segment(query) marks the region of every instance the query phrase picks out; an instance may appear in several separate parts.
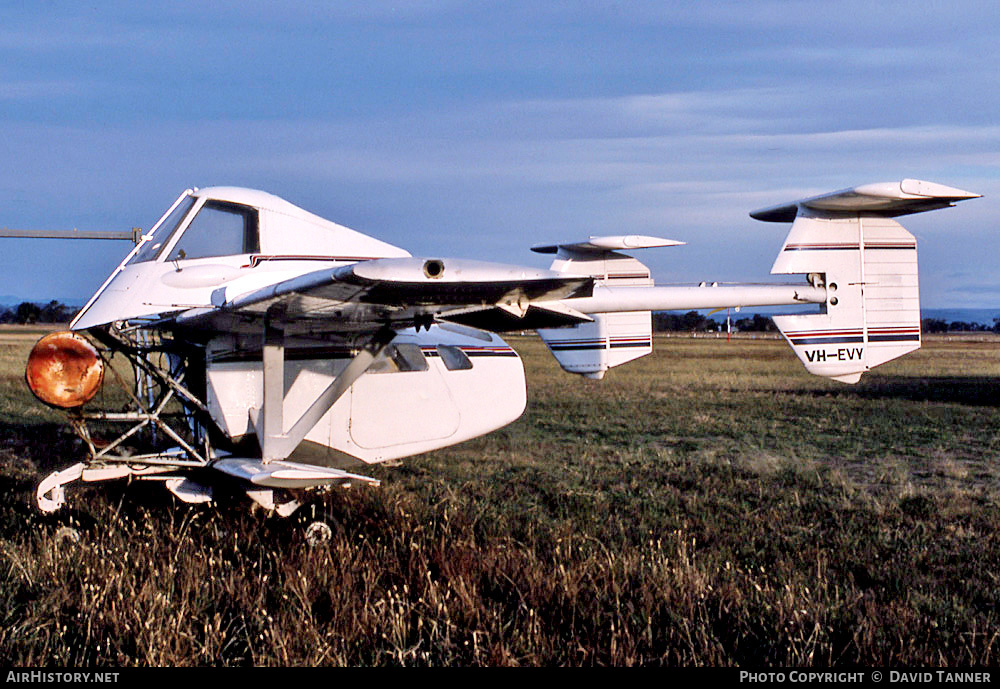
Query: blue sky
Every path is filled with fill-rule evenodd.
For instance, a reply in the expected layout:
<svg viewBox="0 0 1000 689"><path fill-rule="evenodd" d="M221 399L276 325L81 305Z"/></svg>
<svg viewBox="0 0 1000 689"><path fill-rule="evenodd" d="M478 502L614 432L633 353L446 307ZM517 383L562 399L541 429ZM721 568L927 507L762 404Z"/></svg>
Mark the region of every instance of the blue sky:
<svg viewBox="0 0 1000 689"><path fill-rule="evenodd" d="M914 176L986 195L950 209L903 219L919 242L924 307L999 307L1000 301L998 206L1000 195L1000 2L962 2L583 2L579 3L383 2L38 2L0 9L0 227L122 229L149 226L185 187L230 184L265 189L314 212L423 255L456 256L544 266L547 260L528 251L529 245L601 234L652 234L688 242L688 246L643 252L641 256L661 282L765 280L787 226L753 222L748 210L852 185ZM129 248L120 243L0 240L0 295L86 299Z"/></svg>

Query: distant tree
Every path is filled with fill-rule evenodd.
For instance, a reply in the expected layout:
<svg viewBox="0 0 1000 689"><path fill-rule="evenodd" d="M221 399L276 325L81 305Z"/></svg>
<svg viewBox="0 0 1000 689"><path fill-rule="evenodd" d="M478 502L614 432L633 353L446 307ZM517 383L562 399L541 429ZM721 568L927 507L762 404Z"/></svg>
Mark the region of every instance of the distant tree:
<svg viewBox="0 0 1000 689"><path fill-rule="evenodd" d="M709 324L708 319L694 311L689 311L682 316L682 329L690 331L706 330Z"/></svg>
<svg viewBox="0 0 1000 689"><path fill-rule="evenodd" d="M53 299L46 305L40 308L40 312L38 318L38 322L51 323L63 323L70 320L71 310L65 305Z"/></svg>
<svg viewBox="0 0 1000 689"><path fill-rule="evenodd" d="M923 333L942 333L947 332L949 323L943 319L931 318L926 318L921 320L921 328Z"/></svg>
<svg viewBox="0 0 1000 689"><path fill-rule="evenodd" d="M745 318L737 320L733 324L739 332L773 332L777 330L771 318L763 316L759 314L754 314L752 318Z"/></svg>
<svg viewBox="0 0 1000 689"><path fill-rule="evenodd" d="M15 314L15 322L21 324L36 323L41 312L41 308L36 304L29 302L23 302L17 306Z"/></svg>
<svg viewBox="0 0 1000 689"><path fill-rule="evenodd" d="M657 331L696 331L715 330L718 325L693 310L681 315L665 312L657 312L653 314L653 328Z"/></svg>
<svg viewBox="0 0 1000 689"><path fill-rule="evenodd" d="M654 312L652 315L652 327L654 331L661 332L666 332L678 330L678 325L679 317L674 314L663 312Z"/></svg>
<svg viewBox="0 0 1000 689"><path fill-rule="evenodd" d="M985 325L975 322L953 321L948 324L948 332L979 332L987 330Z"/></svg>

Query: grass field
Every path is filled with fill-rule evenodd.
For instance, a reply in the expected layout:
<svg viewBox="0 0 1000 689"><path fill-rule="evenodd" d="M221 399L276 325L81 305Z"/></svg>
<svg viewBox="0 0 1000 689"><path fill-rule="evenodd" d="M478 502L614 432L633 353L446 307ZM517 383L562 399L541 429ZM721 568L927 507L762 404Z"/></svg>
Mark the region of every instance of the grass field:
<svg viewBox="0 0 1000 689"><path fill-rule="evenodd" d="M22 384L22 364L35 335L5 332L0 339L0 495L0 656L13 665L397 665L689 665L796 666L997 665L1000 630L1000 388L1000 341L929 340L918 353L882 367L852 387L809 376L781 341L658 339L654 355L614 370L600 383L562 374L538 340L513 338L528 372L528 410L518 422L487 437L375 471L384 485L333 492L316 507L337 526L331 542L313 549L304 542L301 519L280 520L238 504L209 508L181 505L159 486L117 483L69 488L70 514L44 518L29 505L39 476L76 458L83 450L59 424L60 415L37 405ZM58 528L70 521L84 534L79 544L64 538Z"/></svg>

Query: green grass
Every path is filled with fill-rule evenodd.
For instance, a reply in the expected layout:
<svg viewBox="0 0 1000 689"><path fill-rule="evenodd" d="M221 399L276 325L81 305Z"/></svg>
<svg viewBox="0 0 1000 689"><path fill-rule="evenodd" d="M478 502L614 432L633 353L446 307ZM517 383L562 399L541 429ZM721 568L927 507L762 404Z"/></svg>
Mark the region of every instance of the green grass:
<svg viewBox="0 0 1000 689"><path fill-rule="evenodd" d="M999 560L1000 350L995 342L929 341L920 352L880 368L853 388L807 375L781 341L658 339L655 354L612 371L599 383L562 373L537 340L512 338L527 368L529 405L522 419L495 434L376 471L384 486L335 491L315 505L336 527L332 541L316 549L305 545L301 525L311 515L280 521L239 502L211 508L180 505L158 485L117 483L69 488L72 512L59 518L42 517L28 505L39 476L78 457L82 449L23 388L20 368L30 342L0 343L0 433L3 439L0 479L0 656L17 665L401 664L414 665L520 664L525 665L996 665L1000 619ZM70 520L84 533L79 545L62 540L58 528Z"/></svg>

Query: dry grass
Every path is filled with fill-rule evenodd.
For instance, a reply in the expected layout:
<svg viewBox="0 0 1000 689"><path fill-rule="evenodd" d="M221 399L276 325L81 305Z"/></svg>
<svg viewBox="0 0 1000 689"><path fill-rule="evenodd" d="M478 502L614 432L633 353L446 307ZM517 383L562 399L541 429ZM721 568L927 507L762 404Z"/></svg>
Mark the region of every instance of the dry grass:
<svg viewBox="0 0 1000 689"><path fill-rule="evenodd" d="M34 483L46 470L71 461L80 449L20 386L20 360L30 343L0 343L0 432L3 436L0 527L0 654L14 664L102 665L323 664L374 665L922 665L997 664L1000 593L995 571L1000 552L998 396L1000 352L991 342L932 341L922 352L882 368L855 388L807 376L780 341L659 340L656 354L611 372L601 384L562 374L535 339L515 339L529 375L529 412L507 430L382 471L383 488L333 492L314 507L338 527L328 545L307 547L299 520L281 521L237 503L208 508L179 505L158 486L114 484L70 490L76 513L45 519L28 507ZM69 520L84 534L80 544L70 543L59 530Z"/></svg>

